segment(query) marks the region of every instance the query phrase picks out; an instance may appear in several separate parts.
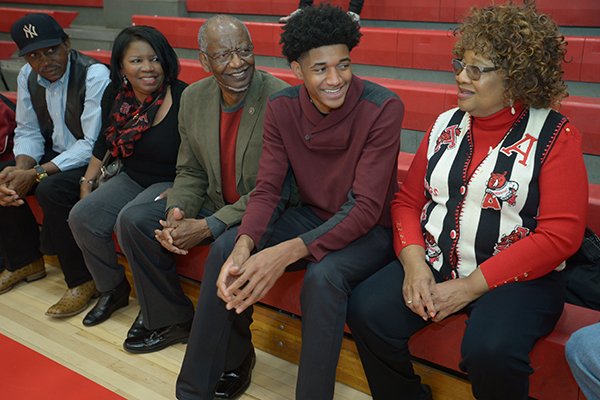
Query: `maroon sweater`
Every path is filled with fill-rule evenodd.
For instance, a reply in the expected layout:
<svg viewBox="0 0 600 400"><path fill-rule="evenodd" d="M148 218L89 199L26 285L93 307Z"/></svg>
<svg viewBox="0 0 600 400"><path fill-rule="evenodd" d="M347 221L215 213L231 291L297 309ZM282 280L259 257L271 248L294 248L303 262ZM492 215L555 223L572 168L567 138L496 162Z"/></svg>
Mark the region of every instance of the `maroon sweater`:
<svg viewBox="0 0 600 400"><path fill-rule="evenodd" d="M400 99L387 89L354 76L347 93L343 106L323 116L311 102L304 85L285 89L271 96L267 106L264 123L263 145L255 191L251 195L238 235L247 234L259 245L270 224L276 219L288 172L294 175L302 204L309 207L325 222L300 236L308 248L313 260L319 261L331 251L339 250L366 233L376 225L391 226L389 204L397 187L397 159L404 108Z"/></svg>

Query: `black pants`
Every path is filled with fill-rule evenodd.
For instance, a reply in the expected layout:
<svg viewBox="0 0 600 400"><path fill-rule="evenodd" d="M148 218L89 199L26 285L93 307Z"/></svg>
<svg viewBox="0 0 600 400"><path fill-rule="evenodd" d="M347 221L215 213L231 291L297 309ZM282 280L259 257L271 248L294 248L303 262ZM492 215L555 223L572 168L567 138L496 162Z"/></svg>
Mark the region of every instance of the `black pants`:
<svg viewBox="0 0 600 400"><path fill-rule="evenodd" d="M348 296L355 286L393 259L391 232L389 228L377 226L370 231L344 248L330 253L318 262L299 261L290 268L306 268L300 299L302 312L302 346L296 391L296 400L329 400L333 397L336 368L342 341ZM216 283L221 267L233 248L237 231L235 227L223 234L213 243L205 267L205 272L194 319L193 325L181 371L177 381L177 397L182 400L193 399L213 399L215 385L222 372L237 367L252 349L250 326L252 319L252 308L239 315L226 309L224 303L216 296ZM307 207L288 209L272 226L272 233L265 248L295 237L324 223Z"/></svg>
<svg viewBox="0 0 600 400"><path fill-rule="evenodd" d="M9 271L13 271L28 264L41 257L42 253L50 255L57 255L63 271L67 285L73 287L88 281L92 279L86 267L80 250L75 242L68 225L67 220L70 209L79 199L79 179L85 171L86 167L57 173L49 176L40 182L33 191L44 213L44 220L40 238L40 231L30 208L27 204L17 207L0 207L0 250L6 267ZM0 165L0 171L10 165L16 165L13 160Z"/></svg>
<svg viewBox="0 0 600 400"><path fill-rule="evenodd" d="M460 368L468 373L474 396L480 400L524 400L528 398L529 376L533 371L529 364L529 354L538 339L552 331L562 312L565 295L564 279L559 272L554 272L535 280L510 283L490 291L465 308L468 318L462 343ZM399 261L394 261L355 288L349 303L348 319L374 399L419 399L420 379L413 371L407 342L411 336L428 324L405 306L402 291L404 271ZM437 282L442 278L434 271ZM435 345L442 347L444 342Z"/></svg>
<svg viewBox="0 0 600 400"><path fill-rule="evenodd" d="M357 14L360 14L362 10L363 6L364 0L350 0L349 9L349 11L351 11ZM308 7L313 5L313 0L300 0L299 4L299 8Z"/></svg>

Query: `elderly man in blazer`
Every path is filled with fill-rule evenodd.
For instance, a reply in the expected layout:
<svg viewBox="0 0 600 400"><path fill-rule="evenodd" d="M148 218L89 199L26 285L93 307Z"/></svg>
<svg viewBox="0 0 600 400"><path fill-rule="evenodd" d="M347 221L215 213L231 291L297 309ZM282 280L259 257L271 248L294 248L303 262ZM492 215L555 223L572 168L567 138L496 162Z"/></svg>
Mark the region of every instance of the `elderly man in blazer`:
<svg viewBox="0 0 600 400"><path fill-rule="evenodd" d="M117 237L131 267L141 310L124 343L125 350L134 353L148 353L162 349L173 344L187 341L194 311L192 304L182 291L176 270L175 254L186 254L189 249L203 242L214 240L230 226L240 223L250 193L254 188L262 145L263 117L268 96L289 85L266 73L254 69L253 47L248 31L241 21L231 16L218 15L209 19L199 30L200 61L205 70L213 75L189 86L182 95L179 116L179 126L181 141L177 164L177 175L172 188L166 196L161 195L152 203L132 207L117 222Z"/></svg>

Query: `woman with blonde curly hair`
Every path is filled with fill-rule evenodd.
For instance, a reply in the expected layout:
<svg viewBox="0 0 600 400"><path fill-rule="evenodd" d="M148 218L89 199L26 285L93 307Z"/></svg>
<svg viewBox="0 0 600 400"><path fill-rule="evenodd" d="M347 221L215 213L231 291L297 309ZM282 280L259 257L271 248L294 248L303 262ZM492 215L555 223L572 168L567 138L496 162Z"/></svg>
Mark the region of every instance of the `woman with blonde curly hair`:
<svg viewBox="0 0 600 400"><path fill-rule="evenodd" d="M588 183L582 154L580 133L564 116L552 109L567 95L561 72L566 45L555 23L528 5L505 5L474 9L456 31L457 41L452 62L457 85L458 107L442 113L427 133L415 156L407 177L392 204L395 249L398 259L359 285L352 295L348 317L374 399L431 399L431 392L413 371L407 344L411 335L431 323L437 323L453 313L464 312L468 318L461 348L461 367L469 376L476 399L528 399L530 367L528 355L538 339L552 331L561 314L565 296L564 282L560 272L565 260L578 249L583 235L586 217Z"/></svg>

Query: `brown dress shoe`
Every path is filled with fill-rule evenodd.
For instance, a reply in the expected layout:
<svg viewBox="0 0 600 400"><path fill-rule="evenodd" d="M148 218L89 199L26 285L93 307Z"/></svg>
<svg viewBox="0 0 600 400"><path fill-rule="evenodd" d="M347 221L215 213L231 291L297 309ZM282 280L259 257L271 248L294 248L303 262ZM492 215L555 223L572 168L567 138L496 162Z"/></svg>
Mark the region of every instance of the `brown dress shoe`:
<svg viewBox="0 0 600 400"><path fill-rule="evenodd" d="M31 282L42 278L46 276L45 265L43 258L39 258L39 259L14 271L9 271L6 269L0 273L0 294L7 292L13 288L18 283L22 281Z"/></svg>
<svg viewBox="0 0 600 400"><path fill-rule="evenodd" d="M72 316L78 314L86 309L91 299L98 296L98 291L97 291L93 280L84 283L73 288L68 289L59 301L48 309L45 314L48 316L59 318Z"/></svg>

